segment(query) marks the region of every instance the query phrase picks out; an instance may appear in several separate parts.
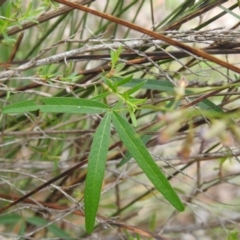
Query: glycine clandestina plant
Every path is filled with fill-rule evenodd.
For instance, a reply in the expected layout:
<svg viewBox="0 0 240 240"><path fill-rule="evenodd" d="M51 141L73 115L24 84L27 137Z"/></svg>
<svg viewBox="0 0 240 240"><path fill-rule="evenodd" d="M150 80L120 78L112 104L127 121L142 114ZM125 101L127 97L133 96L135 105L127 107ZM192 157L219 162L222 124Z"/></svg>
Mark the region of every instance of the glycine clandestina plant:
<svg viewBox="0 0 240 240"><path fill-rule="evenodd" d="M136 99L131 95L144 86L145 82L143 81L135 85L126 91L122 92L119 87L131 81L134 76L122 77L121 72L124 67L124 63L119 63L119 57L121 52L121 48L111 51L111 71L103 74L102 78L103 82L104 92L90 99L82 99L66 97L56 97L44 98L37 103L31 100L24 101L3 107L3 113L7 114L16 113L22 113L39 110L44 113L98 114L104 115L95 133L92 144L88 160L88 170L87 174L84 198L85 208L85 220L87 232L91 233L93 230L100 198L102 183L104 176L105 166L110 138L111 123L113 125L120 138L132 157L135 159L139 166L156 188L178 211L184 211L184 206L178 196L171 186L167 179L153 159L145 145L129 122L125 120L123 116L127 112L129 113L134 126L137 122L134 113L140 104L144 103L145 99ZM113 106L108 106L106 99L109 94L114 94L118 100L117 104ZM104 98L106 103L98 101Z"/></svg>

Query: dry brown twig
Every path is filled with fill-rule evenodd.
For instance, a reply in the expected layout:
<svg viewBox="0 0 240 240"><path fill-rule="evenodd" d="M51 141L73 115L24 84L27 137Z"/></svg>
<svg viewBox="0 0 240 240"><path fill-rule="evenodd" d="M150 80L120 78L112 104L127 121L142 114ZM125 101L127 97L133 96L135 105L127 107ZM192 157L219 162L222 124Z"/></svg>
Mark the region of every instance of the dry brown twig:
<svg viewBox="0 0 240 240"><path fill-rule="evenodd" d="M114 22L120 25L124 26L142 33L147 35L156 39L162 40L171 45L187 51L199 57L203 57L203 58L218 64L231 70L235 72L240 73L240 68L221 60L211 55L210 55L203 51L199 49L193 48L180 42L174 40L161 34L157 33L141 27L135 24L128 22L124 20L105 13L89 8L85 6L63 0L53 0L55 1L82 11L90 13L107 20Z"/></svg>

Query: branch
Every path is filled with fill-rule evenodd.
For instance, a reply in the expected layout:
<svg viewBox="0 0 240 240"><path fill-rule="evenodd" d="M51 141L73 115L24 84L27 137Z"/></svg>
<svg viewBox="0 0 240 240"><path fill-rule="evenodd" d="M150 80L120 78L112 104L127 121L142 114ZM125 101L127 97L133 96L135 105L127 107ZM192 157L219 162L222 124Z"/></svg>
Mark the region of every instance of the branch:
<svg viewBox="0 0 240 240"><path fill-rule="evenodd" d="M64 4L82 11L87 12L102 18L110 21L137 31L145 34L156 39L164 41L170 45L180 48L189 52L197 56L202 57L206 59L222 66L235 72L240 73L240 68L237 67L224 61L217 58L199 49L191 47L180 42L174 40L161 34L152 31L137 25L111 15L92 9L88 7L64 0L55 0L56 2Z"/></svg>

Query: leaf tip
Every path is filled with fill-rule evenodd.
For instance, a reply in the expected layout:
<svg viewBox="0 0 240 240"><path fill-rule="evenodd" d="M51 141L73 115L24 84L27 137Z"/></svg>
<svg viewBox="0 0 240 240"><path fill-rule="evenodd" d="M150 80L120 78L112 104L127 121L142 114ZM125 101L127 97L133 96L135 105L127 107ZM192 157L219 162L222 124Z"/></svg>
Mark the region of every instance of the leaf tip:
<svg viewBox="0 0 240 240"><path fill-rule="evenodd" d="M182 203L178 208L177 210L181 212L185 211L185 207Z"/></svg>

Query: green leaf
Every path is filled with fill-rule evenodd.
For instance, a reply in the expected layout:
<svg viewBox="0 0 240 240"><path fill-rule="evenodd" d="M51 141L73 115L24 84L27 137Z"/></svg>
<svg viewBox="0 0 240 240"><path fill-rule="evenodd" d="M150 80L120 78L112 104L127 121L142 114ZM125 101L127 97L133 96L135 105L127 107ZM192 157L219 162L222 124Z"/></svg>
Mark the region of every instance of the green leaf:
<svg viewBox="0 0 240 240"><path fill-rule="evenodd" d="M122 44L115 52L115 57L118 59L122 51Z"/></svg>
<svg viewBox="0 0 240 240"><path fill-rule="evenodd" d="M91 148L89 156L88 165L88 169L86 181L85 192L84 196L85 210L85 223L87 232L90 233L93 231L96 216L100 198L102 183L103 180L107 155L110 138L111 114L109 111L104 117L101 122L96 131Z"/></svg>
<svg viewBox="0 0 240 240"><path fill-rule="evenodd" d="M208 99L204 99L204 100L198 103L197 105L202 109L210 110L216 112L223 113L222 109L220 109L222 108L218 106Z"/></svg>
<svg viewBox="0 0 240 240"><path fill-rule="evenodd" d="M230 231L229 236L228 234L227 240L238 240L239 239L238 236L238 231L234 230L232 231Z"/></svg>
<svg viewBox="0 0 240 240"><path fill-rule="evenodd" d="M138 84L145 82L145 83L142 87L143 89L147 89L158 90L168 92L174 92L174 85L168 81L166 80L161 80L143 79L133 79L127 83L122 86L125 87L134 87Z"/></svg>
<svg viewBox="0 0 240 240"><path fill-rule="evenodd" d="M111 62L112 66L111 68L113 68L111 69L115 68L115 66L118 61L120 55L122 51L122 46L119 47L119 48L115 50L111 50L110 52L111 58L112 64Z"/></svg>
<svg viewBox="0 0 240 240"><path fill-rule="evenodd" d="M137 122L136 117L133 110L129 110L130 117L132 121L133 126L136 127L137 126Z"/></svg>
<svg viewBox="0 0 240 240"><path fill-rule="evenodd" d="M70 98L62 97L54 97L52 98L48 98L42 99L42 102L46 104L45 105L39 104L41 105L37 105L34 101L30 100L17 103L4 107L2 111L6 114L9 113L21 113L38 110L38 108L41 112L50 113L48 112L55 113L83 113L87 114L102 113L109 111L109 107L105 104L91 100L85 99Z"/></svg>
<svg viewBox="0 0 240 240"><path fill-rule="evenodd" d="M121 162L116 166L121 167L129 161L132 157L132 156L129 151L128 151L122 159ZM150 140L152 136L150 135L146 135L141 137L141 141L145 144Z"/></svg>
<svg viewBox="0 0 240 240"><path fill-rule="evenodd" d="M31 111L35 111L39 109L39 108L35 102L31 100L26 100L28 101L24 101L17 103L12 104L7 106L2 109L2 111L4 114L17 113L22 113Z"/></svg>
<svg viewBox="0 0 240 240"><path fill-rule="evenodd" d="M112 50L110 51L111 59L112 68L114 68L116 63L115 54L115 50Z"/></svg>
<svg viewBox="0 0 240 240"><path fill-rule="evenodd" d="M57 237L64 238L62 237L66 238L68 238L71 236L66 232L62 230L62 229L58 227L54 224L50 224L52 225L47 226L47 229L51 232ZM48 224L50 222L44 219L39 217L29 217L31 218L26 218L26 222L27 222L33 225L38 226L43 226Z"/></svg>
<svg viewBox="0 0 240 240"><path fill-rule="evenodd" d="M116 92L117 88L117 84L116 84L110 79L103 76L103 79L106 84L107 84L110 89L112 89L113 92Z"/></svg>
<svg viewBox="0 0 240 240"><path fill-rule="evenodd" d="M155 228L156 228L157 218L156 212L151 216L149 226L149 231L154 232Z"/></svg>
<svg viewBox="0 0 240 240"><path fill-rule="evenodd" d="M90 99L92 100L97 101L101 99L105 98L111 93L107 91L107 92L102 93L95 96Z"/></svg>
<svg viewBox="0 0 240 240"><path fill-rule="evenodd" d="M124 144L127 148L130 153L135 159L140 167L142 169L149 179L158 190L176 209L180 211L184 211L184 206L166 178L158 166L153 159L143 143L130 124L124 119L116 112L113 112L113 123L115 128Z"/></svg>
<svg viewBox="0 0 240 240"><path fill-rule="evenodd" d="M81 77L79 76L78 72L74 72L69 75L67 75L67 76L62 78L63 81L72 82L74 82Z"/></svg>
<svg viewBox="0 0 240 240"><path fill-rule="evenodd" d="M20 223L20 226L18 230L18 235L20 236L24 236L24 235L26 232L26 225L25 221L22 220Z"/></svg>
<svg viewBox="0 0 240 240"><path fill-rule="evenodd" d="M145 86L146 81L142 81L142 82L136 85L127 91L127 94L130 95L142 88L143 88L144 84Z"/></svg>
<svg viewBox="0 0 240 240"><path fill-rule="evenodd" d="M22 217L16 214L12 214L8 215L0 216L0 223L2 226L6 224L16 224L20 221Z"/></svg>
<svg viewBox="0 0 240 240"><path fill-rule="evenodd" d="M238 14L237 14L225 7L220 5L219 8L220 8L225 11L229 14L230 14L234 17L240 20L240 18Z"/></svg>
<svg viewBox="0 0 240 240"><path fill-rule="evenodd" d="M117 83L117 86L120 86L127 83L132 80L133 75L130 75L126 77L119 80L120 79L116 79Z"/></svg>
<svg viewBox="0 0 240 240"><path fill-rule="evenodd" d="M118 73L123 70L124 66L125 68L125 63L119 63L116 65L115 72Z"/></svg>
<svg viewBox="0 0 240 240"><path fill-rule="evenodd" d="M8 36L6 32L2 32L2 34L4 38L3 43L10 45L12 45L16 43L16 39Z"/></svg>
<svg viewBox="0 0 240 240"><path fill-rule="evenodd" d="M50 112L55 113L53 112L60 113L81 113L90 114L99 113L103 113L109 110L108 106L102 103L91 100L85 99L70 98L60 97L54 97L52 98L46 98L42 100L45 104L46 105L40 105L39 107L41 112Z"/></svg>
<svg viewBox="0 0 240 240"><path fill-rule="evenodd" d="M135 98L132 98L128 99L128 102L134 105L136 105L144 103L146 100L147 99L139 99Z"/></svg>

